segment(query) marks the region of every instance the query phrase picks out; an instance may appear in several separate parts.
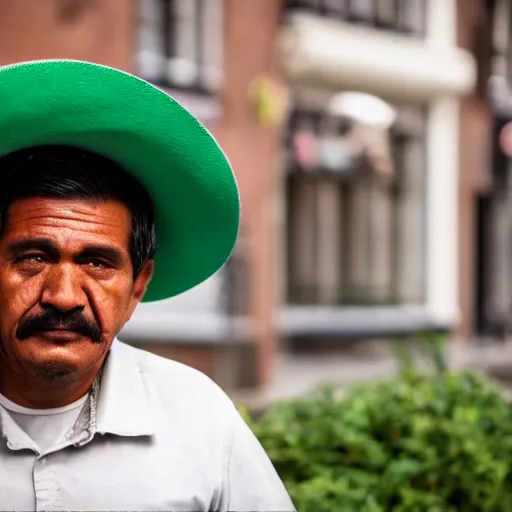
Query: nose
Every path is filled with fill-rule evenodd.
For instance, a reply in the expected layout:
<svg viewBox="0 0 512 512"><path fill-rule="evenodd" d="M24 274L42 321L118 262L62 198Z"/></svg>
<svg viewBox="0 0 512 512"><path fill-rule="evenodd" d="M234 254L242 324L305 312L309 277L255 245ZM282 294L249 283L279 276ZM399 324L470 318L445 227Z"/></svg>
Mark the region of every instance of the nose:
<svg viewBox="0 0 512 512"><path fill-rule="evenodd" d="M64 313L70 312L77 309L83 309L85 306L85 294L80 284L80 278L71 266L64 264L56 266L47 274L41 298L42 307L50 307Z"/></svg>

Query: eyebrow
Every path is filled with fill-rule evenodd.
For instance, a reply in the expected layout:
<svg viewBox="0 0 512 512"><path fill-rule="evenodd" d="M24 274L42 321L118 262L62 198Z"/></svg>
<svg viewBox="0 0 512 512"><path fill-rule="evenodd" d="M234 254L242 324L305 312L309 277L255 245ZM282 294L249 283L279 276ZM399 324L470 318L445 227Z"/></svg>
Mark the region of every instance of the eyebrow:
<svg viewBox="0 0 512 512"><path fill-rule="evenodd" d="M11 257L15 258L28 251L33 250L39 250L47 254L53 259L58 259L60 252L56 244L51 239L43 238L32 238L15 241L8 246L8 252ZM77 259L96 257L103 258L117 265L121 263L123 259L123 255L121 251L110 246L98 244L85 246L78 256Z"/></svg>
<svg viewBox="0 0 512 512"><path fill-rule="evenodd" d="M79 258L100 257L107 260L116 265L118 265L122 262L123 258L122 252L115 248L109 246L101 245L87 245L81 252Z"/></svg>
<svg viewBox="0 0 512 512"><path fill-rule="evenodd" d="M52 240L45 238L26 238L28 239L18 240L13 242L8 245L8 252L11 257L16 257L27 251L34 250L40 250L55 258L60 254L57 247Z"/></svg>

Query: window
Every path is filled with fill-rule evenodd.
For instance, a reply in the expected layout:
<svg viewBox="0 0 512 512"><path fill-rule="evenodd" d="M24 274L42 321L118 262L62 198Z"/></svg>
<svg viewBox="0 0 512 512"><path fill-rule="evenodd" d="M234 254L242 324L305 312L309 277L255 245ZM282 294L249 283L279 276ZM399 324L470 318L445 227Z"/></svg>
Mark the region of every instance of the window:
<svg viewBox="0 0 512 512"><path fill-rule="evenodd" d="M492 131L492 174L489 188L478 198L478 227L477 278L476 327L480 334L508 333L511 327L510 316L512 309L512 282L510 268L510 259L512 255L512 165L510 145L512 130L512 121L509 108L512 89L512 37L512 10L509 0L487 1L485 14L485 31L482 35L482 27L478 26L481 32L474 37L471 49L479 56L480 86L481 96L487 99L489 94L492 101L493 120ZM492 40L492 64L488 67L488 38ZM494 78L488 84L489 74ZM478 20L483 24L481 15Z"/></svg>
<svg viewBox="0 0 512 512"><path fill-rule="evenodd" d="M344 21L372 26L376 28L393 31L416 36L423 36L425 31L426 15L426 0L285 0L285 12L303 11Z"/></svg>
<svg viewBox="0 0 512 512"><path fill-rule="evenodd" d="M492 74L497 77L503 80L509 91L512 91L512 4L507 0L496 0L495 2L491 2L488 11L492 17ZM485 45L483 49L488 49ZM480 50L478 46L475 50Z"/></svg>
<svg viewBox="0 0 512 512"><path fill-rule="evenodd" d="M296 104L290 118L285 139L287 175L287 289L288 303L310 305L381 305L420 304L424 301L425 207L426 203L424 127L425 122L423 110L410 107L397 108L398 118L391 130L383 130L353 123L331 115L325 110Z"/></svg>
<svg viewBox="0 0 512 512"><path fill-rule="evenodd" d="M140 28L138 36L137 69L142 77L160 86L206 94L215 93L221 85L222 77L223 15L223 0L139 0L140 12Z"/></svg>

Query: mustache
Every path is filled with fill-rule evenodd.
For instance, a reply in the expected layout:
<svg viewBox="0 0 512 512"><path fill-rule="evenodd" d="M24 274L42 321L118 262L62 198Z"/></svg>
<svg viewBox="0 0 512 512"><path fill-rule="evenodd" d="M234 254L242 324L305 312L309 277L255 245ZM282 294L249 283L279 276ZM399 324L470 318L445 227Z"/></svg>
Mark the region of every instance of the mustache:
<svg viewBox="0 0 512 512"><path fill-rule="evenodd" d="M99 326L94 322L83 315L81 311L77 310L70 313L63 314L54 310L46 310L40 314L25 318L20 323L17 330L16 337L20 340L24 340L40 332L49 331L70 331L78 333L89 338L96 343L101 342L102 336L102 332Z"/></svg>

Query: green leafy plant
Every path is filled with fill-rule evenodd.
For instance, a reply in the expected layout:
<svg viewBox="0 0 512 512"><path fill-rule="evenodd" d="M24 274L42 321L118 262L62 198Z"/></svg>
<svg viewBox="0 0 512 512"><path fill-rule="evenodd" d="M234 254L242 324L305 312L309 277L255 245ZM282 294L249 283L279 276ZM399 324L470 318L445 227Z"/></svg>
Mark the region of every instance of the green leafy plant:
<svg viewBox="0 0 512 512"><path fill-rule="evenodd" d="M410 368L394 379L353 389L342 399L337 397L333 388L323 388L310 395L275 405L256 421L245 415L251 427L262 443L286 485L299 512L417 512L512 512L512 409L489 380L474 374L445 372L428 376Z"/></svg>
<svg viewBox="0 0 512 512"><path fill-rule="evenodd" d="M419 352L424 362L440 375L448 370L448 364L446 354L446 347L448 340L446 334L433 332L421 332L411 337L400 338L391 340L391 348L400 366L403 371L418 368L418 361L415 357L415 352Z"/></svg>

